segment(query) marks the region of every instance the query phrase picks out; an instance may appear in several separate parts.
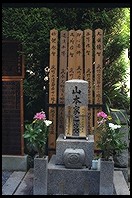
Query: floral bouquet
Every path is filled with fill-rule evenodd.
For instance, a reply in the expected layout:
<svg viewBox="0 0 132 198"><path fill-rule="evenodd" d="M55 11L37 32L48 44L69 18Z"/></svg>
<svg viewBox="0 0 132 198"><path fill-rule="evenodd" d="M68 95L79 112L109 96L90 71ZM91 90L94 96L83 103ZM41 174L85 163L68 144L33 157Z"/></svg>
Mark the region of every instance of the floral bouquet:
<svg viewBox="0 0 132 198"><path fill-rule="evenodd" d="M48 120L46 120L46 117L45 112L42 111L38 113L37 112L33 119L35 119L31 122L33 123L27 124L25 124L25 131L23 136L27 139L29 145L32 145L37 151L40 158L43 157L44 157L45 153L45 148L49 132L49 127L52 123L52 121Z"/></svg>
<svg viewBox="0 0 132 198"><path fill-rule="evenodd" d="M120 126L119 123L115 124L112 122L112 118L113 117L109 116L102 111L97 113L97 126L96 131L99 135L98 134L97 147L101 149L102 153L102 158L105 158L103 159L108 160L116 154L120 154L125 148L126 150L127 144L121 140L124 135L124 133L120 133L121 124Z"/></svg>

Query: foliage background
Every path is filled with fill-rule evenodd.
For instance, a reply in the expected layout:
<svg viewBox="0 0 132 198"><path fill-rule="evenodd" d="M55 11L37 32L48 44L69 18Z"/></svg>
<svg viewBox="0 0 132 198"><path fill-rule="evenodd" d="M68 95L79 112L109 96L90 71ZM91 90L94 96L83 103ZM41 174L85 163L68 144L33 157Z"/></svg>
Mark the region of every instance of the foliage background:
<svg viewBox="0 0 132 198"><path fill-rule="evenodd" d="M2 39L12 39L21 41L23 44L23 50L25 57L25 73L24 88L25 120L30 120L36 112L42 109L46 112L46 99L48 96L48 80L44 80L48 74L45 70L49 64L49 52L50 30L54 28L60 31L62 30L79 29L83 30L89 28L93 30L100 27L104 32L104 46L103 69L103 97L104 103L106 103L112 108L120 108L128 110L129 108L129 98L127 94L129 90L126 85L128 77L127 70L130 62L125 60L124 53L127 48L130 49L130 8L100 8L77 8L72 7L68 8L54 7L2 7Z"/></svg>

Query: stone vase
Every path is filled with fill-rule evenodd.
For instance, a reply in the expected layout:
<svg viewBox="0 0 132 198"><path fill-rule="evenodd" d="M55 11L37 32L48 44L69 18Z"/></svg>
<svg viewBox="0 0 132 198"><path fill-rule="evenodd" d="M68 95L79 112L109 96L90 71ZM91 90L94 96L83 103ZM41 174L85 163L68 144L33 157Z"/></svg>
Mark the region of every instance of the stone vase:
<svg viewBox="0 0 132 198"><path fill-rule="evenodd" d="M113 184L114 168L114 161L112 160L106 161L103 159L101 159L100 162L100 193L99 191L100 195L113 195L113 191L114 189Z"/></svg>
<svg viewBox="0 0 132 198"><path fill-rule="evenodd" d="M97 170L98 168L98 160L94 159L92 161L92 168L93 170Z"/></svg>
<svg viewBox="0 0 132 198"><path fill-rule="evenodd" d="M34 173L33 188L33 195L47 195L47 174L48 160L48 156L44 156L43 158L39 158L37 155L34 159Z"/></svg>

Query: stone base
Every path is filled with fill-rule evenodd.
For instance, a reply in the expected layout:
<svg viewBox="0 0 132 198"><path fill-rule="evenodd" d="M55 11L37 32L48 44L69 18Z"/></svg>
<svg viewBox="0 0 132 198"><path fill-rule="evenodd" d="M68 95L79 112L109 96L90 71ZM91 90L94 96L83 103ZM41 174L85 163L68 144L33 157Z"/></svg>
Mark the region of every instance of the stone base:
<svg viewBox="0 0 132 198"><path fill-rule="evenodd" d="M118 167L120 168L114 167L114 171L122 171L122 172L127 184L128 184L128 168L124 168Z"/></svg>
<svg viewBox="0 0 132 198"><path fill-rule="evenodd" d="M72 149L83 149L85 153L85 163L82 165L86 165L86 167L91 168L92 164L92 161L94 153L94 137L93 135L89 135L88 138L88 140L84 139L78 139L80 138L74 139L67 139L69 138L64 139L64 135L62 134L61 133L57 139L56 144L56 159L55 164L58 165L62 165L64 164L63 157L64 151L69 148Z"/></svg>
<svg viewBox="0 0 132 198"><path fill-rule="evenodd" d="M99 193L99 185L100 175L100 171L96 170L91 170L85 167L85 166L81 169L69 169L64 167L66 166L62 165L55 165L56 159L56 155L52 155L52 156L48 164L48 180L47 191L48 195L98 195Z"/></svg>
<svg viewBox="0 0 132 198"><path fill-rule="evenodd" d="M11 155L2 155L2 170L13 171L27 171L27 161L28 155L21 156Z"/></svg>

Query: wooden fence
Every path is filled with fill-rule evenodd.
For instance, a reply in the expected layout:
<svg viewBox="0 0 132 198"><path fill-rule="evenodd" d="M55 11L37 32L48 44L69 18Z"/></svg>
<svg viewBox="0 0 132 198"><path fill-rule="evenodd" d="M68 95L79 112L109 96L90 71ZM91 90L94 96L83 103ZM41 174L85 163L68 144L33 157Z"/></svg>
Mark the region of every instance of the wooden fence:
<svg viewBox="0 0 132 198"><path fill-rule="evenodd" d="M49 92L49 119L54 122L50 128L50 132L48 141L49 155L55 153L56 144L56 140L60 133L64 134L64 97L65 81L73 79L82 79L88 81L88 133L91 134L93 133L93 127L96 128L97 118L97 112L102 110L102 74L103 52L103 29L97 29L93 32L90 28L83 31L81 30L72 30L68 31L64 30L60 32L60 36L58 31L53 28L50 32L50 57ZM95 143L97 138L95 135Z"/></svg>

